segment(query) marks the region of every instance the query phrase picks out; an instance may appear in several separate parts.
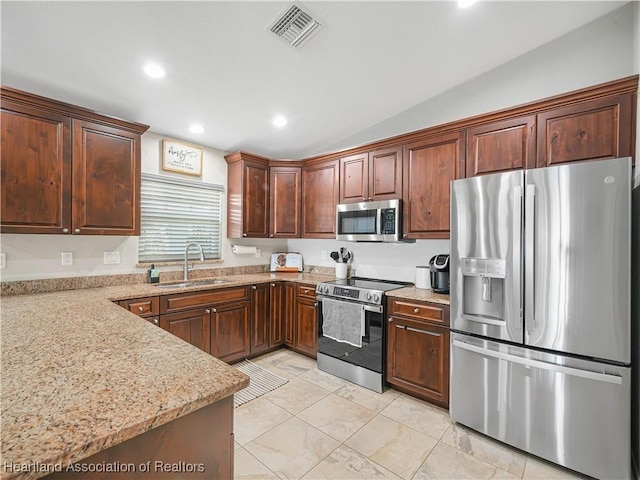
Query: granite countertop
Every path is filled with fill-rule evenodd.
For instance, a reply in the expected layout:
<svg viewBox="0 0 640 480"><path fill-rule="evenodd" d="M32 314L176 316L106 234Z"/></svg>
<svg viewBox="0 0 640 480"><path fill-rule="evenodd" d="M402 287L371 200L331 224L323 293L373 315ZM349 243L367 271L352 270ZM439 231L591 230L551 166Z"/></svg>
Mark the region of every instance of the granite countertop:
<svg viewBox="0 0 640 480"><path fill-rule="evenodd" d="M333 276L305 273L261 273L224 276L227 282L215 285L159 289L155 284L133 284L25 295L4 296L1 300L1 348L2 384L0 401L2 434L0 478L32 479L47 475L33 466L75 462L226 397L248 385L248 377L234 368L116 305L113 301L126 299L255 284L280 280L314 284L333 279ZM406 298L448 303L448 296L408 287L388 293ZM32 465L28 472L10 473L7 468L8 463L19 466Z"/></svg>
<svg viewBox="0 0 640 480"><path fill-rule="evenodd" d="M414 286L410 286L386 292L386 295L390 297L398 297L406 299L416 300L429 302L450 305L450 296L447 294L441 294L433 292L431 289L419 289Z"/></svg>

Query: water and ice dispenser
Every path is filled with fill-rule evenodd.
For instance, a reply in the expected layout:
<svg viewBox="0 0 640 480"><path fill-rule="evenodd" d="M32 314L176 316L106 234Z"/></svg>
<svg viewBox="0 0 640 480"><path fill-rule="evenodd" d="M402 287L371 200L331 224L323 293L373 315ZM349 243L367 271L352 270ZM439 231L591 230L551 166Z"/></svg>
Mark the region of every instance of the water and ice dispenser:
<svg viewBox="0 0 640 480"><path fill-rule="evenodd" d="M463 302L462 317L471 320L477 319L485 322L488 320L505 321L504 287L506 274L506 265L505 260L494 258L460 258L463 283Z"/></svg>

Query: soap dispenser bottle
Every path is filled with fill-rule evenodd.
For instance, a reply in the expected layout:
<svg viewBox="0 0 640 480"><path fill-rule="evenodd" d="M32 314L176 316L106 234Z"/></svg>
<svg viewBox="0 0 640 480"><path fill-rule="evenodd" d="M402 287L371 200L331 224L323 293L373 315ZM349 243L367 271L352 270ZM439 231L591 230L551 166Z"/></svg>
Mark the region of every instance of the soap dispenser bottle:
<svg viewBox="0 0 640 480"><path fill-rule="evenodd" d="M147 275L147 282L150 283L159 283L160 279L159 270L155 268L155 264L152 264L150 269L148 270Z"/></svg>

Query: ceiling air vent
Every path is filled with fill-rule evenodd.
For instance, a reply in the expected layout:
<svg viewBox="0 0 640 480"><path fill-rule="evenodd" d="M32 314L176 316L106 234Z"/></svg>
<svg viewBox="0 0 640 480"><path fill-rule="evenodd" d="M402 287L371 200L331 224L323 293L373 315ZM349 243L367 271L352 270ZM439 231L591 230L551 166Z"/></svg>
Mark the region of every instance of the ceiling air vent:
<svg viewBox="0 0 640 480"><path fill-rule="evenodd" d="M270 24L269 30L282 39L294 47L299 47L320 29L323 26L307 12L303 10L296 4L292 4Z"/></svg>

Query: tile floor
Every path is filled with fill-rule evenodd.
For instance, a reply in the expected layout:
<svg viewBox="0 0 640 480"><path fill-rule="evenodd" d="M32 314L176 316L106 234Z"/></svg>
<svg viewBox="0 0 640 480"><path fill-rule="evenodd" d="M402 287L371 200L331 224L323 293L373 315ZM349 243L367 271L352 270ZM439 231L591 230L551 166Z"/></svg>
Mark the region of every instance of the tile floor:
<svg viewBox="0 0 640 480"><path fill-rule="evenodd" d="M571 479L582 478L575 473L547 463L451 422L447 411L393 390L378 394L317 370L315 361L287 350L282 349L252 360L263 368L290 380L286 385L235 409L235 479L242 479L447 479Z"/></svg>

